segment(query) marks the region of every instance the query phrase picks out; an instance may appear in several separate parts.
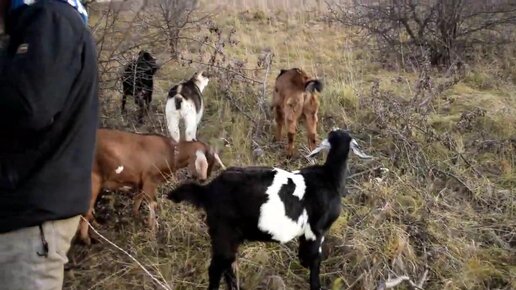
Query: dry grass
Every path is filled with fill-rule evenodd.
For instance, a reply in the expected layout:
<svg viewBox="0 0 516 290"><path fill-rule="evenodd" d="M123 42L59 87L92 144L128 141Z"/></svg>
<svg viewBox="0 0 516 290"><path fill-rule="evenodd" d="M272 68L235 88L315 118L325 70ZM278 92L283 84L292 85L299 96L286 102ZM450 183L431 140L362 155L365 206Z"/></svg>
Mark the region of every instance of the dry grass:
<svg viewBox="0 0 516 290"><path fill-rule="evenodd" d="M323 250L326 258L321 269L323 284L333 289L374 289L390 276L407 275L417 282L428 269L424 289L516 289L516 138L516 93L513 77L495 63L473 63L464 80L445 91L433 100L427 117L413 111L406 102L414 95L417 74L385 69L374 61L374 53L361 45L362 40L350 32L318 20L315 12L286 14L278 9L239 11L221 14L216 19L222 28L234 27L239 44L228 48L226 54L236 59L245 59L251 69L261 51L269 47L275 55L271 73L267 80L267 97L279 68L300 67L325 80L326 86L321 101L319 134L323 135L334 125L348 128L377 159L368 163L351 158L350 174L359 173L349 180L349 195L341 201L345 209L329 233ZM207 287L207 271L210 255L210 245L202 213L184 205L177 205L160 198L159 234L151 238L143 222L131 217L129 196L112 193L102 197L97 210L101 233L128 251L173 289L202 289ZM206 110L200 127L199 138L218 144L225 165L274 165L292 169L308 165L303 158L285 161L281 145L272 143L272 122L264 117L256 107L260 86L234 85L233 92L241 110L226 98L217 79L211 82L205 96ZM70 255L78 265L66 273L65 289L159 289L138 266L120 252L103 242L88 248L77 245L73 247ZM282 289L281 282L289 289L308 289L308 271L301 267L297 259L295 241L285 245L254 243L242 246L238 257L240 282L247 289ZM195 69L169 63L159 71L155 92L154 112L143 128L133 128L131 118L124 120L119 115L119 92L103 92L103 125L137 131L151 131L165 134L163 110L167 89L174 83L190 75ZM296 146L302 153L305 140L302 125ZM485 110L483 114L463 117L477 108ZM386 167L390 172L383 175L371 168ZM371 87L377 80L380 91L372 94ZM257 147L265 152L258 158L252 153ZM155 49L158 59L166 59L166 54ZM397 289L411 289L408 284L400 284ZM433 78L437 83L442 75L434 72ZM230 143L223 147L220 138L226 138ZM262 122L257 126L249 117ZM163 193L174 184L169 184L163 188Z"/></svg>

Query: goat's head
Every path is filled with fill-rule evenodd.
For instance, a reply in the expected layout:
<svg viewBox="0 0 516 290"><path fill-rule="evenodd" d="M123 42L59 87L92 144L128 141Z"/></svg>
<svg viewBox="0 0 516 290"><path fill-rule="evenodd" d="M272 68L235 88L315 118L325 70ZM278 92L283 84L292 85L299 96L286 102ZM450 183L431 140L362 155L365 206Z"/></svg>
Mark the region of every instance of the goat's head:
<svg viewBox="0 0 516 290"><path fill-rule="evenodd" d="M213 170L217 165L222 169L226 169L225 165L222 162L217 152L213 148L206 144L199 142L198 143L202 144L202 147L198 147L195 151L190 158L189 165L188 165L190 173L194 178L199 180L204 181L210 177Z"/></svg>
<svg viewBox="0 0 516 290"><path fill-rule="evenodd" d="M328 151L331 149L337 149L344 148L349 151L350 148L359 158L365 159L370 159L373 157L364 153L360 148L356 140L351 137L347 132L339 128L335 128L329 132L328 137L321 142L320 145L309 154L308 157L312 157L316 155L322 151Z"/></svg>
<svg viewBox="0 0 516 290"><path fill-rule="evenodd" d="M150 71L153 75L159 68L159 66L157 63L155 58L148 52L144 50L141 50L139 53L138 58L138 62L147 64L148 66Z"/></svg>
<svg viewBox="0 0 516 290"><path fill-rule="evenodd" d="M192 78L193 81L199 89L200 92L202 93L209 82L209 77L207 73L201 70L195 73Z"/></svg>

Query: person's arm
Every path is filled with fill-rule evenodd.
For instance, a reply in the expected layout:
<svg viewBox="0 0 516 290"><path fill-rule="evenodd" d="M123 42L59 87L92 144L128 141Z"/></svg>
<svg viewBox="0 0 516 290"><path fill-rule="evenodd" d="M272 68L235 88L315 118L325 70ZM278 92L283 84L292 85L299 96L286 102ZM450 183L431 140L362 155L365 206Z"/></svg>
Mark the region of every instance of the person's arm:
<svg viewBox="0 0 516 290"><path fill-rule="evenodd" d="M0 67L0 126L11 129L24 129L37 130L42 129L52 124L54 116L59 113L62 108L80 67L80 50L79 41L82 35L74 35L73 27L65 18L45 7L37 7L27 15L22 16L21 31L14 32L17 36L21 36L21 43L18 47L16 53L13 57L4 58Z"/></svg>

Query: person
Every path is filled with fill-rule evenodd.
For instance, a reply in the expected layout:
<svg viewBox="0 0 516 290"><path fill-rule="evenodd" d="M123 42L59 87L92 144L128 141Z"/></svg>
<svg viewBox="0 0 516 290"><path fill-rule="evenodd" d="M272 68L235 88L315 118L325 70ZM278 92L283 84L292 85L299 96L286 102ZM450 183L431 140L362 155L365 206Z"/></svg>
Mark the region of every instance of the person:
<svg viewBox="0 0 516 290"><path fill-rule="evenodd" d="M87 24L87 13L78 0L0 0L0 22L3 27L0 57L0 288L5 290L18 289L59 289L63 288L64 266L67 261L67 253L78 227L80 215L87 211L91 194L91 175L98 122L98 83L95 45Z"/></svg>

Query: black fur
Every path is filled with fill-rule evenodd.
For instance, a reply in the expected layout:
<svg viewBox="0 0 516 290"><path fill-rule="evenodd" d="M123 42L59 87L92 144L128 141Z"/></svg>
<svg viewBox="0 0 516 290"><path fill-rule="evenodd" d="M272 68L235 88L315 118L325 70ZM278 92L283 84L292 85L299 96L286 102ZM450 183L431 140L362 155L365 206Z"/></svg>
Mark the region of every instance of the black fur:
<svg viewBox="0 0 516 290"><path fill-rule="evenodd" d="M138 123L143 123L144 111L149 109L152 100L153 88L153 76L159 68L155 60L149 52L142 50L139 54L137 60L130 62L125 68L122 77L123 96L122 97L122 109L121 107L122 114L125 114L126 96L132 96L135 98L135 102L139 107Z"/></svg>
<svg viewBox="0 0 516 290"><path fill-rule="evenodd" d="M168 99L173 98L178 94L180 94L185 100L189 100L193 101L194 105L198 114L201 109L202 100L203 96L199 89L195 83L193 78L176 86L171 88L168 95ZM178 108L177 97L176 99L176 109L179 110L180 106ZM178 88L181 84L181 91L178 93Z"/></svg>
<svg viewBox="0 0 516 290"><path fill-rule="evenodd" d="M278 78L283 74L289 70L284 69L280 69L280 72L277 77Z"/></svg>
<svg viewBox="0 0 516 290"><path fill-rule="evenodd" d="M303 211L303 200L299 200L298 197L293 195L295 189L295 185L293 181L289 177L287 184L284 184L281 188L279 194L278 194L281 200L284 204L285 210L286 215L293 220L298 220Z"/></svg>
<svg viewBox="0 0 516 290"><path fill-rule="evenodd" d="M272 241L270 234L262 232L258 227L260 208L268 199L266 191L271 184L277 172L272 168L266 167L253 167L241 168L233 167L226 170L207 185L185 184L180 186L168 194L168 198L176 202L187 201L198 207L202 207L206 211L210 237L212 242L212 259L209 269L209 289L218 289L222 275L226 276L226 282L230 288L234 287L234 276L231 265L235 259L238 247L243 241ZM345 132L341 130L329 132L328 139L332 147L324 165L316 165L301 169L300 173L305 180L306 188L305 194L301 200L292 195L296 186L291 180L281 188L280 195L289 216L297 219L304 208L307 210L309 223L316 240L307 240L304 235L300 237L299 258L302 264L310 269L310 290L320 289L319 270L321 259L319 248L323 237L340 213L341 196L345 193L345 175L351 137Z"/></svg>
<svg viewBox="0 0 516 290"><path fill-rule="evenodd" d="M203 191L201 186L197 184L193 183L188 183L190 184L185 184L174 191L174 195L169 195L168 198L177 203L179 202L186 201L195 206L199 208L203 206L206 199L204 195L205 192Z"/></svg>
<svg viewBox="0 0 516 290"><path fill-rule="evenodd" d="M175 104L176 110L180 110L181 108L181 104L183 100L182 98L175 98Z"/></svg>
<svg viewBox="0 0 516 290"><path fill-rule="evenodd" d="M305 90L308 92L313 93L317 91L318 93L322 92L323 88L323 83L319 80L312 80L308 82L307 82L305 86Z"/></svg>

